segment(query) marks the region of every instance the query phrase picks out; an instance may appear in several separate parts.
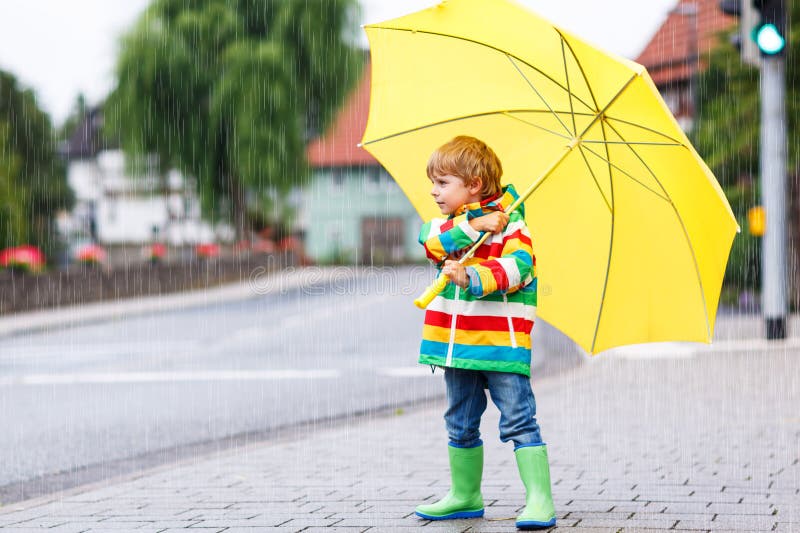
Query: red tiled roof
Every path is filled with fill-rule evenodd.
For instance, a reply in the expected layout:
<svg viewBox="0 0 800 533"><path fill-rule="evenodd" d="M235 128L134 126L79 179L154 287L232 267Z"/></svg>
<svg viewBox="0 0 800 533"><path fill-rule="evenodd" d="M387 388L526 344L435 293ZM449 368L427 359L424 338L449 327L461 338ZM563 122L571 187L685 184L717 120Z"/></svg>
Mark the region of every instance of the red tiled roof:
<svg viewBox="0 0 800 533"><path fill-rule="evenodd" d="M335 118L333 123L324 135L313 140L307 147L307 157L312 168L340 166L371 165L380 165L366 150L357 146L361 139L366 126L369 109L371 69L369 63L365 66L362 78L354 90L349 96Z"/></svg>
<svg viewBox="0 0 800 533"><path fill-rule="evenodd" d="M692 25L694 17L672 12L667 18L639 56L635 61L645 66L656 84L661 85L688 79L692 69L685 67L691 58ZM723 13L719 8L717 0L680 0L677 6L696 5L698 9L697 20L698 45L697 52L702 59L718 42L718 34L736 25L736 18Z"/></svg>

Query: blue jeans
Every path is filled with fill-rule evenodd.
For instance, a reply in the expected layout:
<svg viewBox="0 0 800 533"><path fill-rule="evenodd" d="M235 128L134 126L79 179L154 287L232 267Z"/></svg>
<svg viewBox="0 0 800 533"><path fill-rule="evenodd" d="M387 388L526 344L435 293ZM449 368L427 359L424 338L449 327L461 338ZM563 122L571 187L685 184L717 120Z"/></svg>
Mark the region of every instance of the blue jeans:
<svg viewBox="0 0 800 533"><path fill-rule="evenodd" d="M493 401L501 413L499 425L501 442L513 441L516 449L526 446L543 445L538 424L535 417L536 411L535 401L528 376L513 373L469 370L450 368L445 368L445 379L447 391L448 408L444 416L451 447L469 448L481 445L480 432L480 419L487 406L487 398L484 389L488 388Z"/></svg>

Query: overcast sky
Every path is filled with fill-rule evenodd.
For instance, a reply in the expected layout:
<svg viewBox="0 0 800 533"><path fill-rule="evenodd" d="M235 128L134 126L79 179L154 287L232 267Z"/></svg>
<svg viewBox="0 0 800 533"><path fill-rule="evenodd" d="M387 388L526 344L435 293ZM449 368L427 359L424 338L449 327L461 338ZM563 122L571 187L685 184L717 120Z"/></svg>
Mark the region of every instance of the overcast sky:
<svg viewBox="0 0 800 533"><path fill-rule="evenodd" d="M92 104L101 101L113 86L113 74L119 36L130 27L148 4L148 0L0 0L0 69L10 71L26 86L34 90L42 106L59 125L67 116L78 93L83 92ZM519 0L541 15L584 39L609 51L631 58L635 58L678 0ZM361 0L364 24L392 18L436 4L438 0Z"/></svg>

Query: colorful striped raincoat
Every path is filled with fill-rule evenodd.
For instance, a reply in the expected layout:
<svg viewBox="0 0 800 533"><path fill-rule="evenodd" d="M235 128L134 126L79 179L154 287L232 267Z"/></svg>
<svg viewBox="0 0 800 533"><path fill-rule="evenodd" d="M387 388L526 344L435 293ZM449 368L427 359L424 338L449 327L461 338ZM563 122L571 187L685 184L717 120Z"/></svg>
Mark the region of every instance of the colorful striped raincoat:
<svg viewBox="0 0 800 533"><path fill-rule="evenodd" d="M425 317L419 363L466 369L509 372L530 375L531 347L530 333L534 322L537 304L537 283L530 235L524 220L524 205L510 214L509 223L503 231L489 237L473 256L464 263L470 279L470 285L464 290L451 282L428 306ZM446 219L433 219L422 226L419 239L431 261L441 268L445 259L457 259L479 239L481 234L469 225L469 220L496 210L505 210L519 197L511 184L498 197L467 205Z"/></svg>

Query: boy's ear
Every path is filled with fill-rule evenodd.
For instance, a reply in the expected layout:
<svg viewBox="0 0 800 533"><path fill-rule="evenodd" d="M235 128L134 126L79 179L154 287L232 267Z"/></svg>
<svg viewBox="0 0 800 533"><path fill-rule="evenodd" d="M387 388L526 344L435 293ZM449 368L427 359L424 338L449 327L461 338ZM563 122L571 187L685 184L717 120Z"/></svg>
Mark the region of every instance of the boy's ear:
<svg viewBox="0 0 800 533"><path fill-rule="evenodd" d="M481 190L483 183L482 185L482 180L479 176L474 176L472 184L468 187L468 191L472 194L478 194Z"/></svg>

